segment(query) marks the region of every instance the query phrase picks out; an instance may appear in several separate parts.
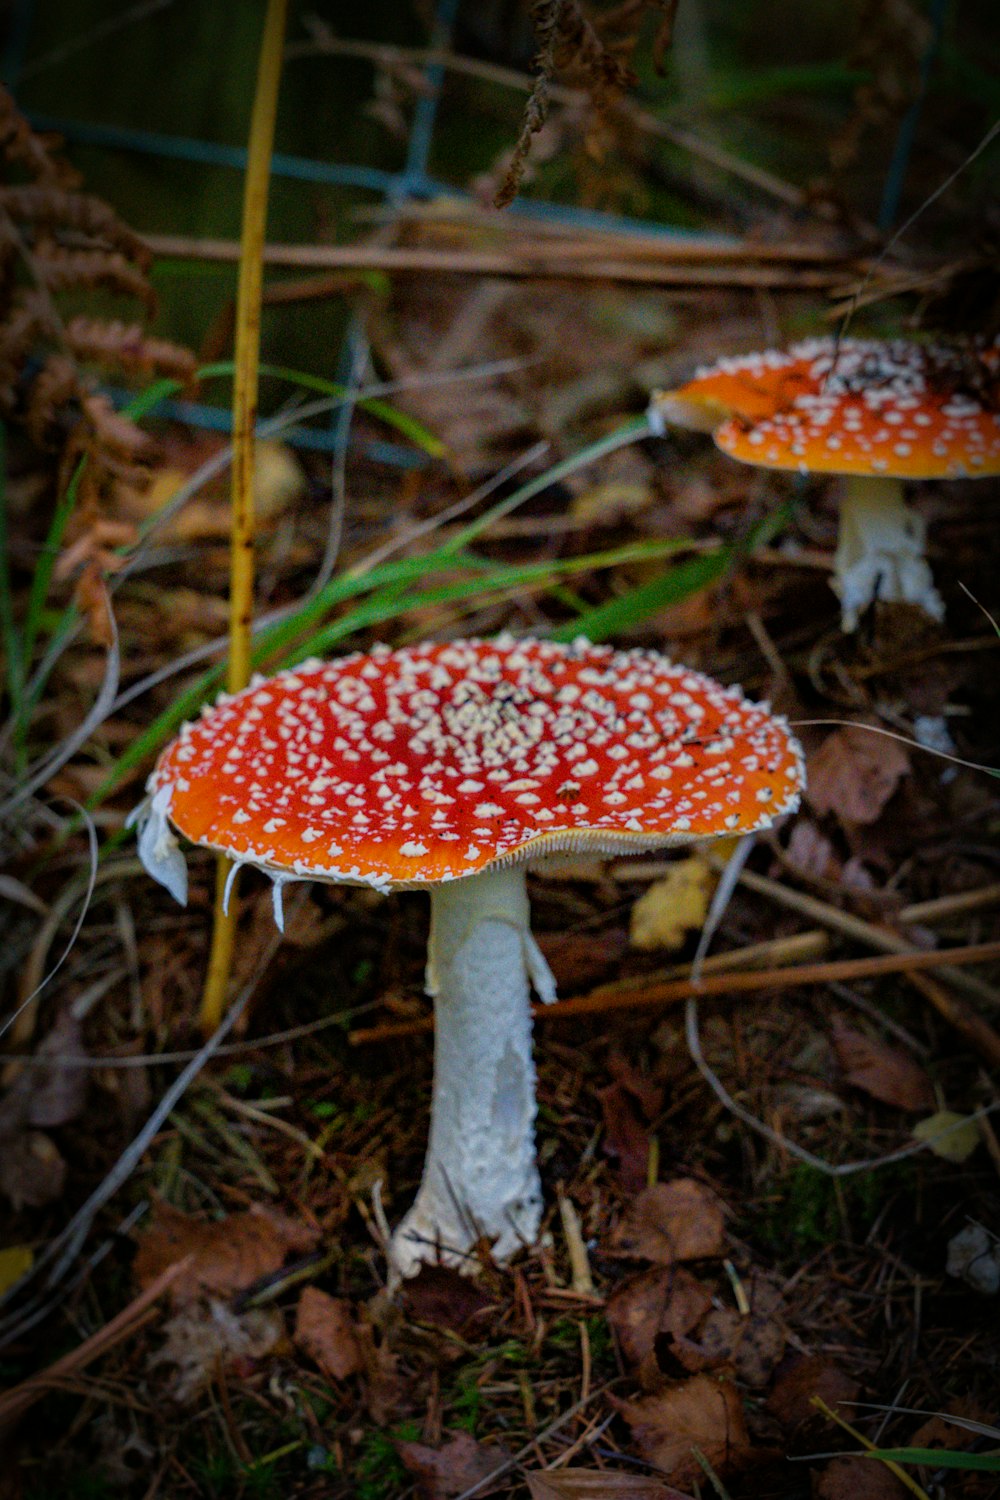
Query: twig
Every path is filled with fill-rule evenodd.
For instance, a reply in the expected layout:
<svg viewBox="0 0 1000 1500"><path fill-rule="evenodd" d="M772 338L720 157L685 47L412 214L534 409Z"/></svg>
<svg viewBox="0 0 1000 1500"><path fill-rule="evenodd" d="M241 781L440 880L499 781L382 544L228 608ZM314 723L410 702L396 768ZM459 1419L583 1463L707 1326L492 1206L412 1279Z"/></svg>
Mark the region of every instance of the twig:
<svg viewBox="0 0 1000 1500"><path fill-rule="evenodd" d="M6 1426L19 1418L51 1387L69 1375L74 1374L138 1330L156 1316L155 1303L178 1277L189 1267L191 1255L169 1267L147 1288L105 1325L74 1349L37 1374L28 1378L0 1395L0 1426Z"/></svg>
<svg viewBox="0 0 1000 1500"><path fill-rule="evenodd" d="M534 1008L535 1020L548 1020L639 1009L685 1001L693 996L705 998L770 989L782 989L929 970L946 965L959 966L1000 960L1000 941L937 951L919 951L739 973L712 975L697 981L690 978L665 982L627 981L600 986L585 995ZM350 1045L360 1045L427 1033L433 1029L433 1019L429 1016L417 1020L357 1030L349 1034ZM1000 1038L990 1031L995 1049L994 1063L1000 1062Z"/></svg>
<svg viewBox="0 0 1000 1500"><path fill-rule="evenodd" d="M624 246L615 245L615 259L580 259L562 253L559 246L539 241L522 251L447 250L418 247L380 246L367 243L351 245L319 245L265 244L264 259L268 265L314 269L367 268L389 272L454 274L634 282L653 285L788 287L825 289L836 283L838 269L758 262L750 245L743 245L738 256L718 251L698 257L688 248L664 247L658 263L630 258ZM146 237L157 256L231 263L239 261L239 242L232 240L158 235Z"/></svg>
<svg viewBox="0 0 1000 1500"><path fill-rule="evenodd" d="M512 1456L457 1496L454 1500L470 1500L486 1486L495 1482L519 1466L535 1449L536 1445L544 1442L574 1418L599 1396L604 1395L617 1381L613 1380L594 1390L585 1398L578 1401L533 1438Z"/></svg>
<svg viewBox="0 0 1000 1500"><path fill-rule="evenodd" d="M808 894L751 871L744 871L740 882L752 891L877 951L901 954L921 951L909 939L887 927L876 925ZM977 998L996 1005L997 997L991 988L971 975L950 975L946 969L941 976Z"/></svg>

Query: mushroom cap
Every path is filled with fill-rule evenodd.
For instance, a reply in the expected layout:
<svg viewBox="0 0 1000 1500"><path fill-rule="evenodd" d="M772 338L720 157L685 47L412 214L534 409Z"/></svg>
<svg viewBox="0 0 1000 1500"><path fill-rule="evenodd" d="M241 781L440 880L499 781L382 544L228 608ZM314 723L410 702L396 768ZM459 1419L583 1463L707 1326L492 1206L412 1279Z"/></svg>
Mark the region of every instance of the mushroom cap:
<svg viewBox="0 0 1000 1500"><path fill-rule="evenodd" d="M764 467L816 473L856 474L911 479L983 477L1000 473L1000 344L980 345L961 350L909 342L822 338L802 342L787 349L727 359L698 372L695 378L666 397L665 405L707 412L717 445L736 459Z"/></svg>
<svg viewBox="0 0 1000 1500"><path fill-rule="evenodd" d="M705 837L750 833L797 806L804 779L801 750L783 722L739 693L649 651L618 651L584 641L568 645L502 637L356 654L279 673L209 707L162 754L148 784L176 829L191 840L277 875L373 885L382 888L426 886L557 850L632 852Z"/></svg>

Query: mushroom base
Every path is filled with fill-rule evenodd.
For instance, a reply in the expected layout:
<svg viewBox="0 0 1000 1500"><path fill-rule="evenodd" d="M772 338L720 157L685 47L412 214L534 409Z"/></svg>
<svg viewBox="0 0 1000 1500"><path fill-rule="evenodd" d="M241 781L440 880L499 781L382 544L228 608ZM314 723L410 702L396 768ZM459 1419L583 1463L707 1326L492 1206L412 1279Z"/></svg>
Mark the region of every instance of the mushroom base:
<svg viewBox="0 0 1000 1500"><path fill-rule="evenodd" d="M944 604L935 587L925 555L925 522L905 504L901 482L890 478L849 477L840 506L840 520L833 585L842 605L842 628L846 631L854 630L863 611L876 599L886 602L906 602L921 608L936 621L944 618Z"/></svg>
<svg viewBox="0 0 1000 1500"><path fill-rule="evenodd" d="M554 980L530 933L524 865L514 865L432 888L427 990L435 999L436 1032L434 1078L429 1145L421 1184L414 1204L393 1235L389 1256L395 1279L415 1274L423 1262L438 1262L475 1270L470 1252L481 1237L491 1242L494 1258L501 1261L536 1238L543 1204L535 1154L535 1074L531 1051L530 986L547 1002L555 998Z"/></svg>

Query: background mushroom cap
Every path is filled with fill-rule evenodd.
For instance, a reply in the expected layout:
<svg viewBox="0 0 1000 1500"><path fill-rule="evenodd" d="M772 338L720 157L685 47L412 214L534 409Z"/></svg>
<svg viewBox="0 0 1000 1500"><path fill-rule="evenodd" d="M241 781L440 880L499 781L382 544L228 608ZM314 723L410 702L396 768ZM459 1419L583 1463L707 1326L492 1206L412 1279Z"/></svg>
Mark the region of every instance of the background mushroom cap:
<svg viewBox="0 0 1000 1500"><path fill-rule="evenodd" d="M190 840L276 873L392 888L433 884L548 852L586 847L616 853L762 828L797 805L803 782L801 751L783 722L730 689L648 651L505 639L458 641L308 663L220 700L163 752L149 783L169 803L169 821Z"/></svg>
<svg viewBox="0 0 1000 1500"><path fill-rule="evenodd" d="M995 344L960 349L907 342L822 338L799 343L784 351L772 351L720 361L671 394L679 403L704 404L711 413L726 414L712 433L718 446L733 457L759 466L804 472L871 475L907 479L983 477L1000 473L1000 348Z"/></svg>

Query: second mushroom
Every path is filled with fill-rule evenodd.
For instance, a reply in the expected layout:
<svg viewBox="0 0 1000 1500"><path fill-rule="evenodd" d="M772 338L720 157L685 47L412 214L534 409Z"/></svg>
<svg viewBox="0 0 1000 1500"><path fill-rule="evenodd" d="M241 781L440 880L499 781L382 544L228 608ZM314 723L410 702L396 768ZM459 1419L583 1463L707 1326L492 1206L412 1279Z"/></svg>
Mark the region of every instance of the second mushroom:
<svg viewBox="0 0 1000 1500"><path fill-rule="evenodd" d="M784 351L775 350L725 359L702 370L680 388L654 396L648 417L656 431L668 424L711 432L719 448L743 462L767 468L845 476L832 584L840 599L844 631L853 630L872 600L913 604L938 621L945 612L925 555L925 522L904 500L904 481L990 477L1000 472L1000 345L982 343L962 348L898 341L827 338L807 340Z"/></svg>
<svg viewBox="0 0 1000 1500"><path fill-rule="evenodd" d="M343 882L390 890L427 888L432 899L426 987L435 1000L436 1043L429 1147L417 1199L395 1232L390 1250L395 1275L410 1275L427 1259L467 1266L474 1243L485 1236L499 1261L536 1238L543 1209L535 1149L535 1076L531 1046L530 988L545 1002L555 1000L554 979L531 933L525 873L528 862L563 851L623 854L760 829L796 807L803 782L801 751L783 722L726 687L649 651L620 652L581 641L571 646L503 637L357 654L329 663L307 663L218 702L164 751L152 775L140 833L140 852L150 872L183 901L187 877L175 833L269 873L279 889L290 878Z"/></svg>

